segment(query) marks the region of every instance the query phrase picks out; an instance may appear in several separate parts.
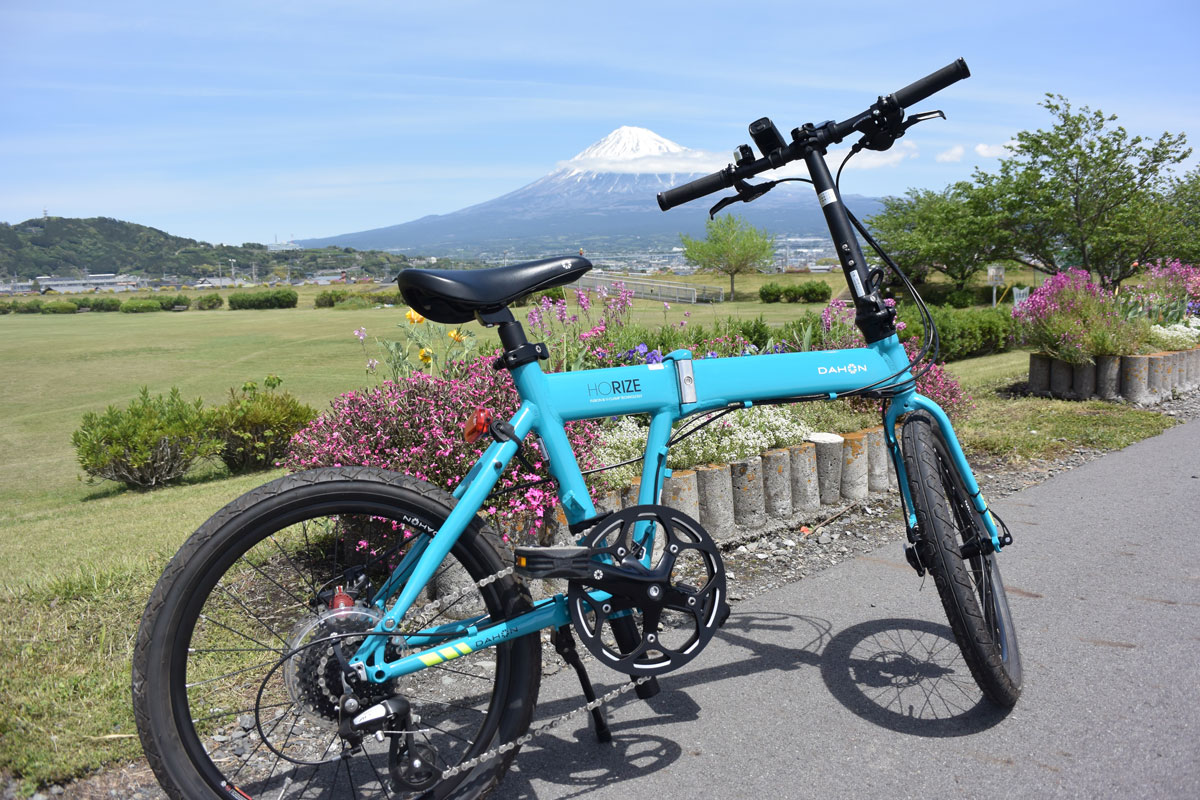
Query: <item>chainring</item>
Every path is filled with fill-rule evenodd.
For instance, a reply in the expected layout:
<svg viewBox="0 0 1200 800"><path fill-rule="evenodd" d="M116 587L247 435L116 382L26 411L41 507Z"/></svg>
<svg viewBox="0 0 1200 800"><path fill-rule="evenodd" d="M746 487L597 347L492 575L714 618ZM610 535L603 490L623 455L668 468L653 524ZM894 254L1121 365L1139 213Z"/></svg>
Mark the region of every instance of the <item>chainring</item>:
<svg viewBox="0 0 1200 800"><path fill-rule="evenodd" d="M725 570L716 544L699 523L676 509L660 505L633 506L608 516L587 533L580 544L592 550L595 566L587 577L571 579L568 584L568 603L574 629L585 647L604 665L633 676L652 676L678 669L698 655L728 616ZM614 630L614 621L627 618L632 621L632 636ZM654 550L648 554L644 544L653 534Z"/></svg>

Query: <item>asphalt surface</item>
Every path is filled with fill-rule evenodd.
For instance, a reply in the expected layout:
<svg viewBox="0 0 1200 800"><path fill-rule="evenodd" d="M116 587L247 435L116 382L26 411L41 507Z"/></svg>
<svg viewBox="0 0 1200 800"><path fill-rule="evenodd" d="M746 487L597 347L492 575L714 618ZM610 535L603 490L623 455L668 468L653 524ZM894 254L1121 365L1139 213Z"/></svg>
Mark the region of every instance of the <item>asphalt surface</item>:
<svg viewBox="0 0 1200 800"><path fill-rule="evenodd" d="M1012 712L1001 713L982 700L951 638L932 581L916 578L896 546L840 565L734 606L729 623L699 657L679 671L663 677L661 695L645 703L625 694L609 714L615 741L598 745L582 715L525 746L495 798L785 798L1200 797L1200 420L1174 429L996 502L1017 541L1000 560L1019 637L1025 674L1023 695ZM550 719L581 704L578 682L565 670L544 680L537 720ZM601 692L620 683L612 673L593 665L592 676Z"/></svg>

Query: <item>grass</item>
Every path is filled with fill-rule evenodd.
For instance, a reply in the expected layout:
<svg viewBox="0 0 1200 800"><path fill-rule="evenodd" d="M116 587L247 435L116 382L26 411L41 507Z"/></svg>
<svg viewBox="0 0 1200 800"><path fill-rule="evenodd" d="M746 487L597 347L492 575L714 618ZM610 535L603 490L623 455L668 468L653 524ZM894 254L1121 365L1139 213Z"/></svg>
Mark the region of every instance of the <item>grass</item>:
<svg viewBox="0 0 1200 800"><path fill-rule="evenodd" d="M952 363L948 368L975 398L976 406L967 420L955 426L968 453L978 453L1010 459L1053 458L1080 446L1106 450L1120 449L1140 440L1157 435L1175 424L1175 420L1159 413L1101 401L1079 402L1013 395L1006 389L1027 377L1028 352L1019 351Z"/></svg>
<svg viewBox="0 0 1200 800"><path fill-rule="evenodd" d="M219 402L228 389L273 373L284 377L283 387L319 409L337 394L368 382L354 328L366 325L369 336L384 336L404 321L402 309L316 310L300 309L272 311L0 316L0 362L5 365L5 386L0 401L0 600L7 613L0 649L0 770L23 778L27 790L140 754L129 708L129 665L136 626L144 603L167 558L200 523L227 502L279 473L229 477L217 468L201 469L180 485L149 492L128 491L112 485L90 485L80 480L69 439L83 412L128 402L142 384L159 393L178 385L185 396ZM1078 404L1035 398L1009 398L1001 390L1023 376L1028 356L1010 352L951 365L976 398L976 414L959 428L969 450L1015 458L1048 457L1074 446L1117 447L1164 430L1172 421L1155 413L1098 403ZM794 317L803 307L742 301L709 308L674 305L666 322L678 322L687 309L693 321L709 325L716 317L763 315L775 323ZM876 424L876 415L850 415L838 404L813 404L814 425L838 432ZM634 317L653 327L664 322L662 303L638 303Z"/></svg>

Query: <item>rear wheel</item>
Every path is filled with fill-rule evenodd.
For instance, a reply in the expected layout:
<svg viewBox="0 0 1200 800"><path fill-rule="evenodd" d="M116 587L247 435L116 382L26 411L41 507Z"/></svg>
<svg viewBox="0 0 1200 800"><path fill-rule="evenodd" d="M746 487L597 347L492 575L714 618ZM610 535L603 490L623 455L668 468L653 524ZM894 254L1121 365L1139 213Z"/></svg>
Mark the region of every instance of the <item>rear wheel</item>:
<svg viewBox="0 0 1200 800"><path fill-rule="evenodd" d="M922 565L932 574L957 643L974 678L987 699L1002 707L1012 707L1020 695L1022 678L1020 655L1003 584L994 553L986 553L980 544L988 537L982 519L972 503L961 476L950 457L937 422L925 412L910 413L902 424L901 445L918 527L917 554Z"/></svg>
<svg viewBox="0 0 1200 800"><path fill-rule="evenodd" d="M478 797L494 785L515 756L516 749L443 780L442 773L527 731L540 681L540 644L536 635L469 652L386 683L346 682L343 665L382 616L374 605L396 565L415 548L423 547L446 518L454 501L442 491L398 474L365 468L322 469L281 478L236 500L202 526L171 561L154 591L140 627L134 657L133 700L143 748L161 783L172 798L253 797ZM418 650L456 639L468 625L481 628L529 609L529 597L511 576L485 581L505 569L487 530L477 518L469 525L396 632L428 631ZM357 742L345 735L346 701L351 693L360 709L386 708L395 715ZM405 639L395 635L386 647L390 658L407 653ZM386 590L390 603L402 587L396 584Z"/></svg>

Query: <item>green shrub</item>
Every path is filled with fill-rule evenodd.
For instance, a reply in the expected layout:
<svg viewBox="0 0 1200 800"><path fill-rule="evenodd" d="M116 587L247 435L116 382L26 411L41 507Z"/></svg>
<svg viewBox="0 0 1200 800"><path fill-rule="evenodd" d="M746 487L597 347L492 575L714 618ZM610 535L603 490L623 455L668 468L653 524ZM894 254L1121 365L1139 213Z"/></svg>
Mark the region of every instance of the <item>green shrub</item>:
<svg viewBox="0 0 1200 800"><path fill-rule="evenodd" d="M832 290L828 283L816 280L811 280L795 285L800 292L802 301L809 303L821 303L828 302L832 296ZM797 302L792 300L789 297L789 302Z"/></svg>
<svg viewBox="0 0 1200 800"><path fill-rule="evenodd" d="M930 307L930 313L938 329L940 342L939 359L948 362L1006 351L1012 347L1016 326L1011 316L1009 305L994 308L976 308L962 309ZM914 310L900 312L907 326L899 335L902 340L915 339L919 342L923 340L924 329Z"/></svg>
<svg viewBox="0 0 1200 800"><path fill-rule="evenodd" d="M161 305L156 299L138 298L132 298L120 304L120 311L123 313L144 313L157 312L163 310Z"/></svg>
<svg viewBox="0 0 1200 800"><path fill-rule="evenodd" d="M220 451L221 445L211 435L211 413L205 410L200 398L191 403L183 400L174 386L168 396L150 396L147 388L143 386L138 397L124 410L111 405L101 414L90 412L84 414L80 428L73 433L72 440L81 467L90 479L112 480L136 488L151 488L181 478L197 460L212 457Z"/></svg>
<svg viewBox="0 0 1200 800"><path fill-rule="evenodd" d="M371 293L366 296L376 304L391 305L400 305L404 302L400 292L397 288L393 290L383 290Z"/></svg>
<svg viewBox="0 0 1200 800"><path fill-rule="evenodd" d="M220 458L233 474L272 468L277 460L284 456L291 438L318 414L316 410L300 402L288 392L275 393L281 381L275 376L268 376L264 383L268 391L260 392L254 382L245 383L239 394L231 388L229 401L213 410L212 428L213 436L221 442Z"/></svg>
<svg viewBox="0 0 1200 800"><path fill-rule="evenodd" d="M773 337L773 332L771 328L765 321L762 316L752 320L738 320L736 324L738 333L760 350L766 348Z"/></svg>
<svg viewBox="0 0 1200 800"><path fill-rule="evenodd" d="M13 306L13 313L40 314L43 302L41 298L34 298L23 302L14 301Z"/></svg>
<svg viewBox="0 0 1200 800"><path fill-rule="evenodd" d="M105 297L94 295L81 294L71 299L80 309L87 308L94 312L115 312L120 310L121 301L114 297Z"/></svg>
<svg viewBox="0 0 1200 800"><path fill-rule="evenodd" d="M975 292L969 289L959 289L949 293L946 297L946 303L955 308L964 309L975 305Z"/></svg>
<svg viewBox="0 0 1200 800"><path fill-rule="evenodd" d="M333 289L319 292L314 299L314 308L333 308L338 302L347 298L350 294L349 290L341 289Z"/></svg>
<svg viewBox="0 0 1200 800"><path fill-rule="evenodd" d="M198 297L194 302L194 305L197 310L212 310L221 309L224 304L224 300L220 294L215 292Z"/></svg>
<svg viewBox="0 0 1200 800"><path fill-rule="evenodd" d="M0 314L8 314L12 312L13 308L13 304L11 301L5 300L0 299Z"/></svg>
<svg viewBox="0 0 1200 800"><path fill-rule="evenodd" d="M335 310L361 310L374 308L376 304L366 296L360 295L352 295L337 302L334 306Z"/></svg>
<svg viewBox="0 0 1200 800"><path fill-rule="evenodd" d="M986 304L990 305L992 288L986 285L972 286L962 289L957 289L952 283L927 283L919 286L919 293L928 305L935 306L954 305L954 302L967 303L956 307L967 307Z"/></svg>
<svg viewBox="0 0 1200 800"><path fill-rule="evenodd" d="M774 283L767 283L760 286L759 295L761 302L766 303L776 303L780 301L785 291L783 287Z"/></svg>
<svg viewBox="0 0 1200 800"><path fill-rule="evenodd" d="M73 314L77 312L79 307L75 303L64 300L52 300L42 304L42 313L51 314Z"/></svg>
<svg viewBox="0 0 1200 800"><path fill-rule="evenodd" d="M295 308L298 301L298 295L293 289L274 289L265 291L251 292L239 292L231 294L228 299L229 310L263 309Z"/></svg>
<svg viewBox="0 0 1200 800"><path fill-rule="evenodd" d="M173 311L177 306L181 306L185 309L189 308L192 302L190 298L181 294L181 295L157 297L156 300L164 311Z"/></svg>

